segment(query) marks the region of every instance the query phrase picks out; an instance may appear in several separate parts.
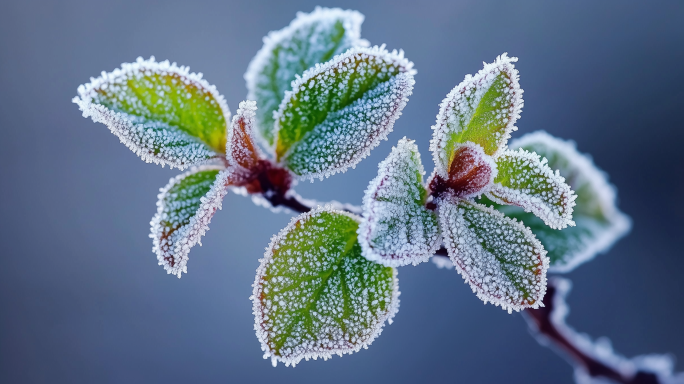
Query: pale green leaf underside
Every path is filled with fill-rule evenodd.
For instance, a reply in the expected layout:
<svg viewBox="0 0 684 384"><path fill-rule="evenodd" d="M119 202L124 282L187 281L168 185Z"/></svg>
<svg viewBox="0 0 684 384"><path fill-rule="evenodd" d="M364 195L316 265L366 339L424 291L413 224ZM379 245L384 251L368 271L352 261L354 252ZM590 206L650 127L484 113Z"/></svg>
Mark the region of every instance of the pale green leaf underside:
<svg viewBox="0 0 684 384"><path fill-rule="evenodd" d="M613 243L626 234L631 226L629 218L617 209L615 202L615 188L608 183L606 175L595 166L589 157L577 151L574 144L551 136L541 131L528 134L510 143L511 148L522 148L528 151L533 151L546 158L550 167L558 170L577 195L573 216L576 226L566 228L560 231L551 229L535 216L516 207L498 206L495 207L510 216L518 218L531 228L547 250L551 265L550 270L554 272L567 272L572 270L578 265L592 258L598 253L607 251ZM486 205L492 202L483 201Z"/></svg>
<svg viewBox="0 0 684 384"><path fill-rule="evenodd" d="M79 97L75 98L85 116L90 116L96 121L105 123L125 144L145 160L183 168L225 153L226 137L226 120L230 114L222 96L199 75L189 72L187 68L166 62L156 63L153 58L147 61L140 59L134 63L124 63L121 69L108 73L79 88Z"/></svg>
<svg viewBox="0 0 684 384"><path fill-rule="evenodd" d="M169 184L161 190L157 204L158 210L151 222L151 232L150 236L153 240L153 249L157 256L159 264L163 266L168 273L180 277L182 272L187 272L188 253L191 247L197 244L208 228L209 223L215 211L221 207L221 202L227 190L226 181L229 173L215 166L205 166L195 168L170 180Z"/></svg>
<svg viewBox="0 0 684 384"><path fill-rule="evenodd" d="M543 247L528 228L506 217L496 210L462 199L457 205L444 200L439 209L440 224L445 244L454 265L481 300L499 305L505 309L517 311L529 307L536 308L540 304L546 289L546 273L548 262Z"/></svg>
<svg viewBox="0 0 684 384"><path fill-rule="evenodd" d="M394 122L407 102L414 83L412 65L400 54L388 52L382 48L375 47L370 49L356 48L308 71L294 85L294 90L285 97L276 115L277 140L276 151L277 159L299 176L322 177L343 170L357 163L391 131Z"/></svg>
<svg viewBox="0 0 684 384"><path fill-rule="evenodd" d="M494 181L496 185L487 193L488 197L501 204L518 206L536 215L552 228L559 229L574 225L572 218L575 196L569 185L565 183L565 179L548 166L545 159L541 159L536 153L522 150L517 151L509 150L503 152L496 159L498 173Z"/></svg>
<svg viewBox="0 0 684 384"><path fill-rule="evenodd" d="M431 147L436 164L440 167L440 173L445 177L456 148L463 143L472 142L481 146L487 155L494 155L505 146L511 131L516 129L515 125L522 108L522 92L518 83L518 73L513 64L518 58L509 58L504 54L493 63L487 65L474 76L467 75L463 82L453 89L442 102L434 129Z"/></svg>
<svg viewBox="0 0 684 384"><path fill-rule="evenodd" d="M272 32L264 39L264 45L251 62L245 75L248 91L248 99L257 101L258 109L256 115L258 131L269 147L274 143L274 125L273 112L277 110L286 92L291 90L291 82L299 75L316 64L325 62L342 53L353 46L366 45L365 41L360 39L360 31L364 16L355 11L346 11L339 9L318 8L310 14L299 13L289 26L281 30Z"/></svg>
<svg viewBox="0 0 684 384"><path fill-rule="evenodd" d="M357 219L348 215L332 211L318 211L299 216L273 240L257 273L253 294L256 331L267 357L271 356L274 361L282 361L288 364L295 364L303 358L321 357L328 358L335 354L352 353L370 344L379 333L385 320L391 319L398 307L397 283L394 270L366 260L361 254L361 248L356 239Z"/></svg>
<svg viewBox="0 0 684 384"><path fill-rule="evenodd" d="M423 183L424 172L417 146L413 141L404 138L393 148L391 153L379 166L378 176L370 183L364 197L364 215L358 233L364 256L368 259L389 266L415 265L428 260L439 246L439 234L438 221L435 213L425 208L427 192Z"/></svg>

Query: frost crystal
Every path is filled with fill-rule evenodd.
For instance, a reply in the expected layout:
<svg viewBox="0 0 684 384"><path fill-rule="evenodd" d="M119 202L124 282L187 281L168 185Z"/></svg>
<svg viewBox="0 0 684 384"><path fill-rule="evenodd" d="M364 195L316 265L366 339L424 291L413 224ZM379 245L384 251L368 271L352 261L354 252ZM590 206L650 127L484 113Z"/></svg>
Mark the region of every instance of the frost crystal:
<svg viewBox="0 0 684 384"><path fill-rule="evenodd" d="M573 208L577 197L569 185L565 183L565 178L559 175L559 171L554 172L549 166L546 158L540 160L540 155L520 149L518 151L506 150L496 160L498 171L494 186L486 195L491 199L499 204L512 205L518 206L542 219L547 226L556 229L562 229L566 227L576 225L572 219Z"/></svg>
<svg viewBox="0 0 684 384"><path fill-rule="evenodd" d="M323 8L317 7L311 14L299 13L289 26L278 31L272 31L264 39L264 44L251 62L244 76L247 84L248 99L256 100L259 107L256 117L259 132L269 148L273 144L274 134L273 128L274 124L273 112L277 110L286 91L291 91L291 83L306 70L319 63L323 63L355 46L369 46L368 42L360 38L360 34L364 16L357 11Z"/></svg>
<svg viewBox="0 0 684 384"><path fill-rule="evenodd" d="M486 154L495 157L505 146L511 132L517 129L515 125L523 106L522 91L519 86L519 75L513 64L518 58L510 58L504 53L496 59L494 63L488 64L474 76L466 75L464 81L454 88L441 103L436 123L433 127L433 136L430 146L439 175L446 178L453 153L458 143L473 142L481 146Z"/></svg>
<svg viewBox="0 0 684 384"><path fill-rule="evenodd" d="M382 47L367 48L353 48L324 64L319 64L307 71L293 83L293 92L287 92L275 116L277 136L276 145L276 156L278 161L298 175L309 179L326 177L355 165L386 137L407 102L414 84L412 63L405 59L402 52L388 52Z"/></svg>
<svg viewBox="0 0 684 384"><path fill-rule="evenodd" d="M130 149L145 161L183 169L209 160L225 153L226 123L230 113L223 97L198 74L190 73L187 67L179 67L166 61L156 63L153 57L146 61L140 58L134 63L124 63L121 68L109 73L102 72L102 76L78 88L79 95L71 101L77 104L85 117L90 117L96 122L102 122Z"/></svg>
<svg viewBox="0 0 684 384"><path fill-rule="evenodd" d="M261 343L265 358L271 357L274 367L278 360L293 366L303 359L329 358L336 354L340 355L355 352L367 347L380 333L385 321L391 322L399 307L396 270L366 260L361 254L361 248L356 239L358 217L342 212L332 211L327 207L309 212L296 218L272 240L258 269L252 297L256 334Z"/></svg>
<svg viewBox="0 0 684 384"><path fill-rule="evenodd" d="M539 307L546 290L546 273L549 261L541 244L527 227L495 210L466 200L462 200L457 204L444 200L439 207L440 227L448 253L457 270L469 284L478 297L486 303L490 302L510 311Z"/></svg>
<svg viewBox="0 0 684 384"><path fill-rule="evenodd" d="M174 274L180 278L182 272L187 272L188 255L192 247L198 243L207 230L212 217L217 209L221 209L222 200L227 192L229 172L216 166L203 166L193 168L187 172L171 179L168 185L159 191L157 206L157 212L151 221L151 232L150 236L153 240L153 250L157 255L158 261L169 274Z"/></svg>
<svg viewBox="0 0 684 384"><path fill-rule="evenodd" d="M392 150L391 154L379 164L378 176L370 184L365 193L363 204L364 216L359 227L358 233L364 256L369 260L394 267L410 264L416 265L429 259L440 246L437 215L425 208L427 192L423 184L424 172L417 146L412 141L404 138Z"/></svg>
<svg viewBox="0 0 684 384"><path fill-rule="evenodd" d="M243 180L249 177L254 169L258 166L261 155L253 134L254 128L255 111L257 110L256 102L252 101L244 101L239 104L239 108L232 120L229 132L228 131L226 160L231 171L231 179L238 180ZM238 181L233 184L240 184Z"/></svg>
<svg viewBox="0 0 684 384"><path fill-rule="evenodd" d="M567 296L571 288L571 281L557 276L549 279L549 284L555 287L556 292L553 297L550 319L556 329L564 339L569 340L582 354L591 358L617 372L624 378L624 382L650 382L666 384L684 384L684 373L674 374L674 361L672 356L654 354L637 356L629 359L616 353L613 349L609 339L602 337L593 342L588 335L578 332L566 323L566 318L569 313L569 308L566 301ZM577 384L607 384L615 382L603 376L592 376L586 369L584 365L578 364L573 360L573 354L568 354L570 363L575 367L575 379ZM657 381L652 381L647 378L637 381L635 376L639 372L645 372L654 374ZM541 334L537 334L537 339L543 346L549 346L549 340ZM532 329L537 330L537 326L530 315L526 315L528 323Z"/></svg>

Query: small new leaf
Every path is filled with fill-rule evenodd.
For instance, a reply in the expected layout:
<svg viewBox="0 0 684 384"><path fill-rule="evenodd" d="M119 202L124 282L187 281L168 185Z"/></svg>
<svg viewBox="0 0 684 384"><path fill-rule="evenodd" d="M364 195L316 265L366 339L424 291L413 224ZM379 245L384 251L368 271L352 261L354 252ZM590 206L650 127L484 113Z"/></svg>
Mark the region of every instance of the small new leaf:
<svg viewBox="0 0 684 384"><path fill-rule="evenodd" d="M546 290L546 277L549 261L542 245L530 230L521 223L504 216L501 212L467 200L462 200L456 204L446 201L441 203L439 209L440 225L444 242L450 257L457 270L468 283L481 300L498 305L510 312L539 306Z"/></svg>
<svg viewBox="0 0 684 384"><path fill-rule="evenodd" d="M480 195L492 186L494 179L497 174L497 167L493 158L485 154L481 146L471 142L466 142L457 146L454 151L449 167L448 178L442 178L436 168L430 179L429 185L431 193L440 198L455 199L463 199L475 197Z"/></svg>
<svg viewBox="0 0 684 384"><path fill-rule="evenodd" d="M358 218L342 212L327 209L311 211L296 218L272 240L257 271L252 298L256 333L266 357L271 357L274 366L279 361L293 366L303 359L330 358L334 354L352 353L368 346L379 335L386 320L390 322L398 309L398 284L395 270L367 260L362 256L361 248L357 240Z"/></svg>
<svg viewBox="0 0 684 384"><path fill-rule="evenodd" d="M519 75L513 64L518 58L510 58L504 53L496 59L494 63L488 64L474 76L467 75L462 83L453 89L441 103L436 123L433 127L433 136L430 146L438 172L442 177L446 177L453 154L458 145L469 141L480 145L486 154L495 157L504 147L512 131L516 130L515 124L523 107L522 90L519 85Z"/></svg>
<svg viewBox="0 0 684 384"><path fill-rule="evenodd" d="M576 225L559 231L550 229L537 217L516 207L498 206L497 208L509 216L518 218L531 228L547 250L551 263L550 272L569 272L579 265L593 258L596 254L608 251L612 245L630 230L631 220L616 207L616 189L608 182L606 173L597 168L590 157L577 151L575 143L556 138L544 132L540 131L528 134L509 143L511 148L521 148L528 151L535 152L548 160L548 166L557 170L575 192L577 196L573 213L573 219Z"/></svg>
<svg viewBox="0 0 684 384"><path fill-rule="evenodd" d="M278 31L272 31L264 39L264 45L252 60L244 76L248 91L247 99L256 100L259 107L256 116L258 131L268 147L272 146L274 138L274 123L273 112L277 110L286 92L291 90L291 82L316 64L325 62L355 46L367 46L368 42L360 38L360 34L364 16L357 11L323 8L318 7L311 13L299 13L289 26Z"/></svg>
<svg viewBox="0 0 684 384"><path fill-rule="evenodd" d="M188 254L193 246L198 243L207 230L212 217L217 209L221 209L222 200L227 192L229 172L216 166L202 166L194 168L187 172L171 179L168 185L160 190L157 205L157 212L151 221L151 232L150 236L153 240L153 250L157 255L158 262L170 274L180 277L183 272L187 273Z"/></svg>
<svg viewBox="0 0 684 384"><path fill-rule="evenodd" d="M379 164L378 176L370 183L364 197L364 216L358 229L359 239L365 258L385 265L395 267L410 264L416 265L429 259L440 246L437 215L425 208L427 192L423 184L424 172L417 146L412 141L404 138L392 150L391 154Z"/></svg>
<svg viewBox="0 0 684 384"><path fill-rule="evenodd" d="M541 159L537 153L519 149L518 151L506 150L496 159L498 173L493 186L487 194L490 199L500 204L518 206L542 219L546 225L554 229L562 229L576 224L572 219L573 208L577 197L558 171L554 172L549 166L546 158Z"/></svg>
<svg viewBox="0 0 684 384"><path fill-rule="evenodd" d="M405 59L402 52L388 52L382 47L368 48L353 48L326 63L307 70L302 77L293 82L293 91L287 93L275 116L277 133L276 156L278 161L298 175L309 179L326 177L355 165L387 136L408 100L414 84L412 63Z"/></svg>
<svg viewBox="0 0 684 384"><path fill-rule="evenodd" d="M121 68L109 73L102 72L102 76L78 88L79 95L72 100L79 105L84 117L90 117L96 122L103 122L130 149L145 161L183 169L206 161L224 154L226 143L226 128L230 113L223 97L198 74L190 73L188 67L179 67L166 61L156 63L153 56L149 61L140 58L134 63L124 63Z"/></svg>
<svg viewBox="0 0 684 384"><path fill-rule="evenodd" d="M252 101L244 101L240 103L235 116L233 117L228 135L226 160L231 173L232 184L236 185L240 185L251 177L255 169L259 166L259 162L261 155L253 133L254 127L255 112L257 109L256 102Z"/></svg>

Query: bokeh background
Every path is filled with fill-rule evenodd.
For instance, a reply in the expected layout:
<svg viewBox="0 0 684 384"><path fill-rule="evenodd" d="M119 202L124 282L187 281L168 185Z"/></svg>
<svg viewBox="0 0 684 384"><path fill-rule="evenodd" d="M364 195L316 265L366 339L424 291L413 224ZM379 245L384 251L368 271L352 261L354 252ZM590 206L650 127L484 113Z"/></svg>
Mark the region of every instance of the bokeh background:
<svg viewBox="0 0 684 384"><path fill-rule="evenodd" d="M559 137L575 139L581 151L590 153L619 189L620 208L633 218L633 232L606 254L568 274L575 286L570 296L570 324L593 337L608 336L617 350L628 356L646 353L672 353L680 358L677 370L684 370L684 293L682 235L684 228L684 151L684 6L683 2L579 1L568 2L412 1L142 1L4 1L0 10L0 383L350 383L572 383L572 369L564 360L532 339L523 318L479 301L455 271L439 270L431 264L400 268L401 311L369 349L329 361L302 362L297 368L270 367L254 334L250 297L255 270L271 236L287 224L291 215L271 213L243 197L229 193L202 244L192 250L188 273L180 279L167 275L157 263L148 234L159 188L178 172L142 162L102 125L83 118L71 100L78 85L139 56L173 60L200 72L224 94L233 112L246 94L243 73L268 31L285 27L298 11L310 11L317 5L357 9L366 15L362 35L373 43L404 50L418 70L414 93L391 136L354 170L320 182L300 184L296 189L305 196L359 203L367 183L376 175L377 165L403 135L417 140L428 172L433 169L428 144L440 100L467 75L504 52L518 57L525 104L516 136L542 128Z"/></svg>

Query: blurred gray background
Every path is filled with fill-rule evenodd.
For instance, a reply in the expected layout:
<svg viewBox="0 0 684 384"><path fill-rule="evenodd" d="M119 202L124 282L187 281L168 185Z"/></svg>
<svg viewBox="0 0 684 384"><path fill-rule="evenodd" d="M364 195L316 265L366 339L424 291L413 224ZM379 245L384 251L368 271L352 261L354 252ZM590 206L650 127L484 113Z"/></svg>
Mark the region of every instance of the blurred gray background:
<svg viewBox="0 0 684 384"><path fill-rule="evenodd" d="M366 1L6 1L0 3L0 264L0 383L320 383L572 383L572 369L564 360L531 338L523 318L479 301L455 271L439 270L431 264L400 268L401 311L368 350L327 361L303 362L293 370L265 361L253 331L250 295L256 267L271 236L287 224L291 217L254 206L249 199L229 193L202 244L191 252L188 274L180 279L167 275L157 263L148 234L158 191L177 172L142 162L102 125L85 118L71 101L78 85L139 56L173 60L201 73L224 94L233 112L246 94L243 73L268 31L285 27L299 10L309 12L317 5L357 9L366 15L362 33L371 43L404 50L418 70L414 94L390 137L354 170L320 182L300 184L296 189L305 196L359 203L366 185L376 175L377 165L403 135L417 140L428 172L433 169L428 145L439 102L468 73L474 73L504 51L518 57L525 104L517 135L540 129L576 141L581 151L590 153L619 189L620 207L635 220L632 233L608 253L568 274L572 282L570 324L593 337L609 336L617 350L628 356L646 353L672 353L680 358L677 369L684 370L684 261L682 249L684 180L682 176L684 128L684 2L612 2Z"/></svg>

